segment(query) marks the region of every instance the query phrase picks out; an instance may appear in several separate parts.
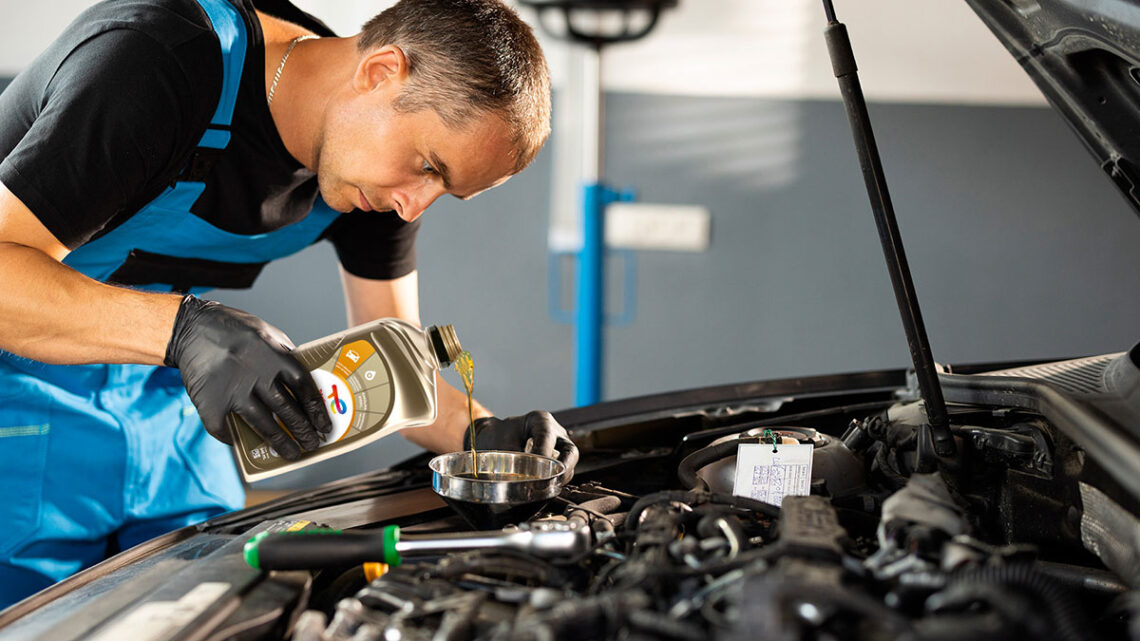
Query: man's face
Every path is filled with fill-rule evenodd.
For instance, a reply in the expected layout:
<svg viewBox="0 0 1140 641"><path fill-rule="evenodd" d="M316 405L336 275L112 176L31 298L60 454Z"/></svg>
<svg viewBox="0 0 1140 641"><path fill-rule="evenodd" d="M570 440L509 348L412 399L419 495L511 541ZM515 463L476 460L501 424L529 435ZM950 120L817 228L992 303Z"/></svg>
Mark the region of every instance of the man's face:
<svg viewBox="0 0 1140 641"><path fill-rule="evenodd" d="M464 199L504 182L514 171L514 148L508 136L508 129L501 119L491 114L478 115L458 130L448 127L432 109L408 113L396 111L391 105L402 89L403 82L392 82L365 94L349 94L340 100L332 100L317 142L316 167L321 194L326 203L336 211L347 212L355 208L367 211L394 210L404 221L414 221L439 196L448 193Z"/></svg>

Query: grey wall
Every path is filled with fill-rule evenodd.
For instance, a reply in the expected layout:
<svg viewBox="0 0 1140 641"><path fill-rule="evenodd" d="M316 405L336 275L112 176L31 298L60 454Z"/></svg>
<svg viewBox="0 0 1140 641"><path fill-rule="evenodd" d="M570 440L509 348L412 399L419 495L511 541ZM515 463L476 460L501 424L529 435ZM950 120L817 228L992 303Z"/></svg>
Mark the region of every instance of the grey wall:
<svg viewBox="0 0 1140 641"><path fill-rule="evenodd" d="M612 94L607 101L607 174L612 184L636 186L644 202L705 204L713 213L713 245L703 254L642 252L638 257L636 322L606 331L606 399L751 379L904 366L909 359L841 104ZM942 363L1075 355L1124 350L1140 339L1140 259L1140 223L1061 120L1047 109L883 104L870 108L935 355ZM477 361L477 396L501 415L572 404L572 327L555 324L546 313L549 153L544 152L529 170L472 202L440 201L426 216L420 242L422 316L425 323L452 322ZM262 315L302 342L338 330L344 321L331 250L318 247L269 268L253 292L219 294L218 298ZM390 439L325 465L265 484L276 487L314 482L389 464L415 450L404 442Z"/></svg>

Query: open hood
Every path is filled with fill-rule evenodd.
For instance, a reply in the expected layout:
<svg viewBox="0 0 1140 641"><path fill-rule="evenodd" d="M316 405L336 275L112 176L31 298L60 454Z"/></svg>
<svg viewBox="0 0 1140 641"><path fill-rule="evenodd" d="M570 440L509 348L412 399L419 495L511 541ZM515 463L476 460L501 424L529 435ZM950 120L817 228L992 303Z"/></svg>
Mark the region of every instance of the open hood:
<svg viewBox="0 0 1140 641"><path fill-rule="evenodd" d="M1105 172L1123 193L1135 211L1140 214L1140 75L1140 4L1124 0L966 0L1029 74L1047 98L1079 135Z"/></svg>

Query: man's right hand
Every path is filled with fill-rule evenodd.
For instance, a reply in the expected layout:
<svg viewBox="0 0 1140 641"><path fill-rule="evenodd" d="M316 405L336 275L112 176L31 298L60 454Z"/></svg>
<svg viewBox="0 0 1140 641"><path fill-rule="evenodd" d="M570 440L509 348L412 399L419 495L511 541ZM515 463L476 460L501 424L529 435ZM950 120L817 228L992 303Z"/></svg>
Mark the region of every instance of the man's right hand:
<svg viewBox="0 0 1140 641"><path fill-rule="evenodd" d="M565 483L572 478L574 469L579 459L579 451L567 432L548 411L532 411L525 415L507 418L487 417L476 419L473 428L475 435L475 445L478 450L493 450L524 451L558 459L566 466ZM464 449L471 449L470 433L464 435L463 445Z"/></svg>
<svg viewBox="0 0 1140 641"><path fill-rule="evenodd" d="M331 432L332 426L319 391L309 372L289 353L293 346L287 336L277 328L248 313L188 295L181 302L166 353L165 365L177 368L208 432L218 440L233 444L224 419L230 411L239 415L283 457L290 460L298 459L303 451L314 451L321 444L321 435ZM281 428L274 415L288 428L288 432Z"/></svg>

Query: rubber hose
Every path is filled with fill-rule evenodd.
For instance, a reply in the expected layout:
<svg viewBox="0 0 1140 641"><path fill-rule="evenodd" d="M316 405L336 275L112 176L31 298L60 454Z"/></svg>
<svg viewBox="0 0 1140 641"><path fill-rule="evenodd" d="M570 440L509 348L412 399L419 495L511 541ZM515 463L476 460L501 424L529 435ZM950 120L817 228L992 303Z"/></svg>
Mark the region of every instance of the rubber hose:
<svg viewBox="0 0 1140 641"><path fill-rule="evenodd" d="M742 539L746 539L743 527L739 520L735 516L730 513L724 512L714 512L703 515L697 524L697 534L703 538L716 537L723 537L724 534L716 523L721 520L725 521L726 526Z"/></svg>
<svg viewBox="0 0 1140 641"><path fill-rule="evenodd" d="M1010 586L1030 593L1040 598L1041 606L1036 613L1026 613L1027 616L1047 616L1052 621L1056 639L1063 641L1084 641L1091 638L1088 632L1089 626L1077 600L1057 582L1027 564L972 568L953 574L947 587L968 586L972 584Z"/></svg>
<svg viewBox="0 0 1140 641"><path fill-rule="evenodd" d="M727 494L671 490L667 490L647 495L637 501L626 516L625 527L630 530L636 530L640 516L645 509L654 504L664 502L679 502L689 504L696 504L710 502L755 511L773 518L778 518L781 512L779 507L753 499Z"/></svg>
<svg viewBox="0 0 1140 641"><path fill-rule="evenodd" d="M1083 593L1101 598L1111 598L1116 597L1129 591L1129 586L1114 573L1109 571L1068 564L1042 561L1037 561L1033 564L1035 569L1057 582L1070 591Z"/></svg>
<svg viewBox="0 0 1140 641"><path fill-rule="evenodd" d="M627 619L625 612L644 610L651 607L651 601L645 593L639 590L628 590L593 596L583 599L565 600L550 611L537 613L533 616L520 618L505 637L512 640L525 641L548 638L615 638L623 622Z"/></svg>
<svg viewBox="0 0 1140 641"><path fill-rule="evenodd" d="M679 490L666 490L646 495L637 501L626 516L625 527L629 530L636 530L642 513L649 507L657 503L666 502L698 503L703 501L703 494L695 492Z"/></svg>
<svg viewBox="0 0 1140 641"><path fill-rule="evenodd" d="M621 507L621 499L616 496L608 495L579 503L575 505L568 505L565 509L569 519L576 519L581 521L587 523L596 518L605 518L610 521L608 514ZM599 517L591 512L594 512L603 515L603 517Z"/></svg>
<svg viewBox="0 0 1140 641"><path fill-rule="evenodd" d="M697 471L707 465L737 453L740 443L737 438L727 442L708 446L691 453L682 460L678 467L678 478L682 486L695 491L702 491L707 489L707 484L697 475Z"/></svg>
<svg viewBox="0 0 1140 641"><path fill-rule="evenodd" d="M454 556L448 559L446 563L441 563L433 574L441 578L454 578L469 573L476 574L485 573L523 576L540 582L546 585L564 586L567 582L564 573L552 565L531 556L509 550L496 550L490 553L471 553Z"/></svg>
<svg viewBox="0 0 1140 641"><path fill-rule="evenodd" d="M748 538L739 519L730 514L715 515L709 514L701 518L697 525L697 533L704 538L718 537L726 540L730 549L729 558L736 558L746 546ZM721 530L721 523L726 531Z"/></svg>
<svg viewBox="0 0 1140 641"><path fill-rule="evenodd" d="M773 518L779 518L781 514L781 510L779 506L774 505L755 499L730 494L718 493L699 493L706 497L707 502L737 508L749 510L757 512Z"/></svg>
<svg viewBox="0 0 1140 641"><path fill-rule="evenodd" d="M631 626L654 635L687 641L705 641L709 635L701 628L695 625L663 616L657 612L649 610L636 610L629 613L627 620Z"/></svg>

